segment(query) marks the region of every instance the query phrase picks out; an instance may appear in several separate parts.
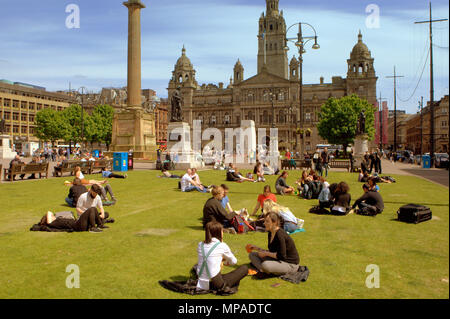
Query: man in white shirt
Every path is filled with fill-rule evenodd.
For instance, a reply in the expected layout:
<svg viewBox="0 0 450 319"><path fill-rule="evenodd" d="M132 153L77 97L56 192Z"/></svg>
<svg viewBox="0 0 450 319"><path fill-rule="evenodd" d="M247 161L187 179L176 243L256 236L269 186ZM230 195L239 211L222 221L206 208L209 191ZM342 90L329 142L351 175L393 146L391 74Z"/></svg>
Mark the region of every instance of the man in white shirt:
<svg viewBox="0 0 450 319"><path fill-rule="evenodd" d="M200 192L205 193L207 192L207 189L192 179L191 174L192 176L192 171L191 169L187 169L186 174L182 176L180 183L182 193L183 192L190 192L196 190Z"/></svg>
<svg viewBox="0 0 450 319"><path fill-rule="evenodd" d="M100 186L96 184L94 184L87 193L82 194L78 199L76 208L78 216L79 216L89 209L93 208L97 209L99 213L101 218L104 219L108 217L105 216L105 212L103 206L102 201L100 196L102 192Z"/></svg>

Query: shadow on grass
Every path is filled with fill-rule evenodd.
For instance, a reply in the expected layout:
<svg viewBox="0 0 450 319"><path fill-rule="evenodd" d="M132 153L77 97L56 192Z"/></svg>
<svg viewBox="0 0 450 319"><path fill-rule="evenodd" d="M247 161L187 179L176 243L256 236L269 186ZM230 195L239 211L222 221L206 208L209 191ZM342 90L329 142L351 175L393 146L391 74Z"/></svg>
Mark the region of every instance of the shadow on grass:
<svg viewBox="0 0 450 319"><path fill-rule="evenodd" d="M186 276L173 276L169 278L171 279L169 280L173 281L184 282L188 280L189 280L190 277Z"/></svg>

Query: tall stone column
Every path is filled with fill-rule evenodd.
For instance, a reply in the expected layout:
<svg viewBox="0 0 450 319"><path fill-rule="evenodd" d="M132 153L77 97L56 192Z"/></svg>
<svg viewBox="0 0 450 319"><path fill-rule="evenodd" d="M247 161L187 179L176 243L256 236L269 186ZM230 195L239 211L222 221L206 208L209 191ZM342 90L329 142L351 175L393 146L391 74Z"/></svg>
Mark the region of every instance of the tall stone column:
<svg viewBox="0 0 450 319"><path fill-rule="evenodd" d="M141 22L140 15L141 9L145 8L145 5L139 0L130 0L130 1L122 3L127 7L129 12L128 27L128 79L127 83L128 91L128 107L140 107L142 103L141 98Z"/></svg>
<svg viewBox="0 0 450 319"><path fill-rule="evenodd" d="M132 150L136 159L156 160L156 146L155 115L153 110L143 108L142 104L141 79L141 36L140 11L146 6L139 0L130 0L123 3L128 9L128 58L127 101L127 107L116 111L114 115L113 123L112 142L111 146L113 152L125 152Z"/></svg>

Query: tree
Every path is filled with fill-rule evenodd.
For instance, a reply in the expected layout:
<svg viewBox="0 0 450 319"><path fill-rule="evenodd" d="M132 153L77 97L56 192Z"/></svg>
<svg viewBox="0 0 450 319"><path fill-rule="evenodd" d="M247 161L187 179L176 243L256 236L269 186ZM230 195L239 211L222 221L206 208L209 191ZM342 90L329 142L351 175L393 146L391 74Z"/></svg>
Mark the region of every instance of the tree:
<svg viewBox="0 0 450 319"><path fill-rule="evenodd" d="M82 109L80 105L74 104L67 108L62 112L62 117L65 123L64 139L69 143L69 147L70 149L73 141L76 146L76 142L81 142L81 113ZM88 115L85 111L83 115L84 119L85 123Z"/></svg>
<svg viewBox="0 0 450 319"><path fill-rule="evenodd" d="M64 138L65 132L65 124L62 115L62 113L52 109L47 108L37 112L35 120L36 125L35 136L41 140L46 142L49 141L53 144L58 140Z"/></svg>
<svg viewBox="0 0 450 319"><path fill-rule="evenodd" d="M345 153L348 144L353 143L355 139L359 113L364 109L366 118L366 131L369 140L373 140L374 136L374 107L366 100L354 95L343 97L339 99L335 98L330 98L322 105L319 117L318 131L320 136L332 144L343 144Z"/></svg>
<svg viewBox="0 0 450 319"><path fill-rule="evenodd" d="M108 150L111 143L112 135L112 125L114 112L114 108L109 105L97 105L94 109L91 118L96 128L92 131L97 142L101 142L106 144Z"/></svg>

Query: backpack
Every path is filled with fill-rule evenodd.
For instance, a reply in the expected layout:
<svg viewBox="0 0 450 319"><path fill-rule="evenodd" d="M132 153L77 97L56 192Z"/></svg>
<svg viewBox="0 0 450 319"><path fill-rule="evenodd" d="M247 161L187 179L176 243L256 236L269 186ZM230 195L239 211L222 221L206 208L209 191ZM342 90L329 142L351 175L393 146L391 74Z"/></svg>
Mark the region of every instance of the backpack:
<svg viewBox="0 0 450 319"><path fill-rule="evenodd" d="M70 219L74 220L75 219L71 211L62 211L64 212L59 212L55 213L55 217L58 218Z"/></svg>
<svg viewBox="0 0 450 319"><path fill-rule="evenodd" d="M246 233L249 231L255 231L255 228L251 226L248 222L239 215L235 215L231 221L231 224L238 234L239 233Z"/></svg>

